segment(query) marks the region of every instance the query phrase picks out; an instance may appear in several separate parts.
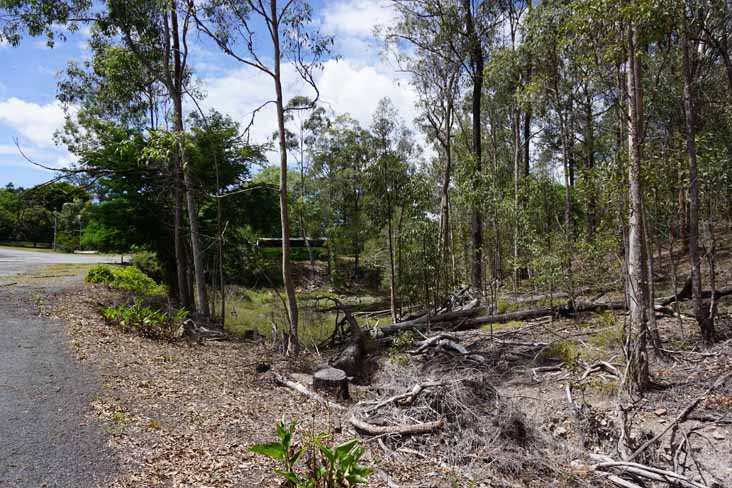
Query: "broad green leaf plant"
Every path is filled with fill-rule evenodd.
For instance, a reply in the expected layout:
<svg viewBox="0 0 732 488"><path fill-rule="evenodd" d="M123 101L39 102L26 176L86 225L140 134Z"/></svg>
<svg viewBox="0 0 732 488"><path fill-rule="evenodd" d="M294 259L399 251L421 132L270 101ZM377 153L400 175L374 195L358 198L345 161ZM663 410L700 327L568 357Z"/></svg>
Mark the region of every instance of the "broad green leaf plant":
<svg viewBox="0 0 732 488"><path fill-rule="evenodd" d="M309 437L301 447L293 441L297 424L295 420L288 424L283 420L276 424L277 441L253 445L250 451L276 460L281 466L274 471L285 480L284 486L291 488L342 488L368 483L368 478L372 472L370 468L359 463L364 451L358 439L352 439L334 446L329 445L330 436L322 433ZM306 462L300 463L303 458Z"/></svg>

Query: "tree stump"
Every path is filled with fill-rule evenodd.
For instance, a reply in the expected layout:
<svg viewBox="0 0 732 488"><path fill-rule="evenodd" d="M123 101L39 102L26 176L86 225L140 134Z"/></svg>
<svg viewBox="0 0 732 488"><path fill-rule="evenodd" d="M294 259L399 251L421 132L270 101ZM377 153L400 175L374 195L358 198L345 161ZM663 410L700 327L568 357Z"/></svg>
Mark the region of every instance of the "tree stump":
<svg viewBox="0 0 732 488"><path fill-rule="evenodd" d="M313 388L317 391L323 391L335 395L336 399L345 400L349 399L348 380L346 373L342 370L330 367L315 372L313 376Z"/></svg>

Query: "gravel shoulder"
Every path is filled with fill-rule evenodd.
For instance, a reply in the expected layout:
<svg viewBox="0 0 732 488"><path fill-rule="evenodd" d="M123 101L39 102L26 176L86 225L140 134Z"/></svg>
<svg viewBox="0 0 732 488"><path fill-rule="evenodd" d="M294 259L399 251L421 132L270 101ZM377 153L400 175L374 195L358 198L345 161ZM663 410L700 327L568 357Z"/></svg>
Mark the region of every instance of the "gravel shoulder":
<svg viewBox="0 0 732 488"><path fill-rule="evenodd" d="M104 486L115 466L114 456L107 446L104 431L99 422L90 415L90 402L101 389L101 378L93 368L83 367L73 358L62 321L45 318L39 309L39 300L74 286L72 280L59 285L46 283L0 287L0 416L0 487L81 487ZM0 249L0 281L8 281L7 277L26 273L45 265L96 262L110 257L61 255Z"/></svg>

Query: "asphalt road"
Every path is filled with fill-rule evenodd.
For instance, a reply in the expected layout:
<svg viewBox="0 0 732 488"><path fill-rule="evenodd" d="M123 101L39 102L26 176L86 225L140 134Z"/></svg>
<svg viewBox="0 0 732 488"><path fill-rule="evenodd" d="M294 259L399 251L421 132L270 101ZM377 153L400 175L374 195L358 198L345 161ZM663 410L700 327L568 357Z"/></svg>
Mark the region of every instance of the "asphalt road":
<svg viewBox="0 0 732 488"><path fill-rule="evenodd" d="M115 469L114 457L106 446L103 429L89 414L89 401L101 387L101 377L87 366L83 366L72 357L62 323L39 316L34 299L38 294L53 293L70 284L38 285L0 286L0 487L68 487L81 488L107 485L105 481ZM41 265L109 261L110 257L67 255L0 249L0 278L31 271Z"/></svg>
<svg viewBox="0 0 732 488"><path fill-rule="evenodd" d="M4 247L0 247L0 277L5 277L19 274L31 271L36 268L55 264L87 264L120 262L120 256L79 254L69 254L46 252L37 252Z"/></svg>

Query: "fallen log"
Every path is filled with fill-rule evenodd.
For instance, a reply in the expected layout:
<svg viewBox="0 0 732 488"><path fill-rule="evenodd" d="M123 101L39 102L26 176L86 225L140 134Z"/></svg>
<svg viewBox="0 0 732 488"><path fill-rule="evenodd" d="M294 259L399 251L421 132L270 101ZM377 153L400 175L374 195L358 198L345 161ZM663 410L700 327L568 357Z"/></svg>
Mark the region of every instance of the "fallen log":
<svg viewBox="0 0 732 488"><path fill-rule="evenodd" d="M308 397L320 403L325 406L334 410L345 410L345 407L333 402L328 401L316 393L310 390L303 385L295 381L293 381L285 377L275 374L274 377L275 381L281 385L289 388L296 392Z"/></svg>
<svg viewBox="0 0 732 488"><path fill-rule="evenodd" d="M411 320L401 322L380 328L381 332L385 335L389 335L398 333L404 330L419 330L427 328L429 325L438 323L449 322L456 320L474 316L488 311L483 307L474 307L469 309L447 312L437 315L427 315Z"/></svg>
<svg viewBox="0 0 732 488"><path fill-rule="evenodd" d="M610 302L606 303L580 303L573 307L568 306L553 308L547 308L481 316L470 318L487 311L484 306L462 311L450 312L430 317L430 321L426 322L421 319L399 323L389 326L382 327L379 332L384 335L392 335L407 330L424 330L429 326L437 328L456 330L468 330L478 328L484 325L494 323L504 323L514 321L525 321L548 316L559 317L569 317L578 313L601 312L615 310L628 310L625 302Z"/></svg>
<svg viewBox="0 0 732 488"><path fill-rule="evenodd" d="M660 298L656 300L656 304L662 306L667 306L677 301L680 302L689 300L693 298L690 291L687 293L683 291L678 294ZM702 299L708 300L712 298L716 300L726 296L732 295L732 287L725 287L713 292L710 290L706 290L702 292ZM686 290L685 286L684 290Z"/></svg>
<svg viewBox="0 0 732 488"><path fill-rule="evenodd" d="M351 415L349 422L357 429L371 435L398 434L402 435L430 433L444 427L444 420L441 419L437 421L409 425L405 424L385 426L376 425L368 423Z"/></svg>

